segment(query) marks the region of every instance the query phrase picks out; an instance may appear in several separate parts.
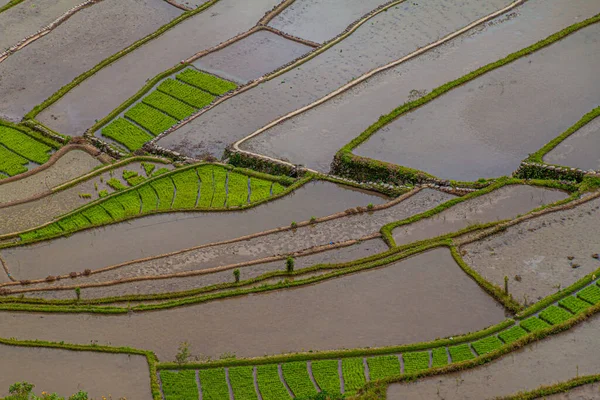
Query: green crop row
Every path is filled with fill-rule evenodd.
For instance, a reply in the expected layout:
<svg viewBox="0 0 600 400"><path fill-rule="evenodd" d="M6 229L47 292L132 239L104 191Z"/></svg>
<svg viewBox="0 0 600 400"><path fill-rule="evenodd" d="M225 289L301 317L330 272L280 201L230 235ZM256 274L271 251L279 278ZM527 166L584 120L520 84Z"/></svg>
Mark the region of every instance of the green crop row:
<svg viewBox="0 0 600 400"><path fill-rule="evenodd" d="M28 171L26 166L29 162L28 160L0 145L0 172L5 174L9 176L14 176Z"/></svg>
<svg viewBox="0 0 600 400"><path fill-rule="evenodd" d="M462 345L453 346L449 347L448 351L449 351L452 362L455 363L473 359L475 356L472 352L470 348L469 344L460 344Z"/></svg>
<svg viewBox="0 0 600 400"><path fill-rule="evenodd" d="M437 368L435 367L440 367L444 366L448 364L448 355L447 351L445 347L440 347L436 348L432 348L432 367Z"/></svg>
<svg viewBox="0 0 600 400"><path fill-rule="evenodd" d="M214 100L214 96L208 93L186 84L172 79L167 79L158 86L157 90L169 95L193 107L200 109L210 104Z"/></svg>
<svg viewBox="0 0 600 400"><path fill-rule="evenodd" d="M0 144L22 157L37 163L42 164L49 160L51 150L53 149L51 147L32 138L19 130L11 128L6 126L0 125Z"/></svg>
<svg viewBox="0 0 600 400"><path fill-rule="evenodd" d="M253 367L233 367L228 370L231 385L235 400L258 400L254 384Z"/></svg>
<svg viewBox="0 0 600 400"><path fill-rule="evenodd" d="M278 365L276 364L269 364L267 365L262 365L257 367L257 380L260 393L263 400L281 400L292 399L288 391L282 382L279 376Z"/></svg>
<svg viewBox="0 0 600 400"><path fill-rule="evenodd" d="M161 111L177 120L181 120L196 112L195 108L171 96L159 91L154 91L142 100L142 102Z"/></svg>
<svg viewBox="0 0 600 400"><path fill-rule="evenodd" d="M351 395L364 386L366 382L365 372L363 360L362 358L343 358L342 361L342 373L344 382L345 394Z"/></svg>
<svg viewBox="0 0 600 400"><path fill-rule="evenodd" d="M517 325L499 333L498 336L505 344L509 344L515 341L528 334L529 333L522 328L522 327Z"/></svg>
<svg viewBox="0 0 600 400"><path fill-rule="evenodd" d="M386 355L375 357L367 358L367 364L368 364L370 380L378 380L389 376L401 374L400 365L400 361L396 355Z"/></svg>
<svg viewBox="0 0 600 400"><path fill-rule="evenodd" d="M158 110L143 103L138 103L131 108L125 113L125 117L133 121L150 132L155 136L163 132L177 123L177 120L165 114Z"/></svg>
<svg viewBox="0 0 600 400"><path fill-rule="evenodd" d="M127 188L119 179L115 178L112 178L106 181L106 183L107 185L116 191L126 190Z"/></svg>
<svg viewBox="0 0 600 400"><path fill-rule="evenodd" d="M411 373L415 372L429 368L429 364L430 358L429 352L426 351L422 352L411 352L402 354L404 365L404 373Z"/></svg>
<svg viewBox="0 0 600 400"><path fill-rule="evenodd" d="M131 151L139 149L154 137L126 120L122 118L118 118L102 129L102 135L111 139L123 145Z"/></svg>
<svg viewBox="0 0 600 400"><path fill-rule="evenodd" d="M547 322L552 325L555 325L571 318L572 314L566 310L562 308L553 305L539 313L539 318Z"/></svg>
<svg viewBox="0 0 600 400"><path fill-rule="evenodd" d="M578 297L583 300L594 305L600 303L600 289L598 286L594 285L590 285L579 292L577 294Z"/></svg>
<svg viewBox="0 0 600 400"><path fill-rule="evenodd" d="M237 84L206 73L198 71L192 68L188 68L176 76L177 79L210 93L216 96L219 96L237 88Z"/></svg>
<svg viewBox="0 0 600 400"><path fill-rule="evenodd" d="M183 400L198 399L199 396L197 383L196 382L195 371L191 370L174 371L162 370L160 372L160 376L163 392L165 396L165 400Z"/></svg>
<svg viewBox="0 0 600 400"><path fill-rule="evenodd" d="M229 398L229 391L226 379L225 369L221 368L216 369L199 370L199 377L203 400L221 400Z"/></svg>
<svg viewBox="0 0 600 400"><path fill-rule="evenodd" d="M309 376L306 361L301 361L299 362L282 363L282 371L284 379L291 390L295 398L302 398L316 395L317 391Z"/></svg>
<svg viewBox="0 0 600 400"><path fill-rule="evenodd" d="M491 352L498 349L504 345L504 344L500 339L495 336L488 336L490 337L483 338L479 340L472 343L472 346L476 353L480 356Z"/></svg>
<svg viewBox="0 0 600 400"><path fill-rule="evenodd" d="M533 332L547 328L550 326L548 323L536 317L531 317L519 323L521 324L519 325L525 329L525 330L529 332Z"/></svg>
<svg viewBox="0 0 600 400"><path fill-rule="evenodd" d="M339 374L339 364L338 360L319 360L311 363L312 373L315 380L320 389L328 393L339 393L341 390L341 386Z"/></svg>
<svg viewBox="0 0 600 400"><path fill-rule="evenodd" d="M591 307L591 304L578 298L579 297L569 296L559 301L559 305L566 309L573 314L577 314L582 312Z"/></svg>
<svg viewBox="0 0 600 400"><path fill-rule="evenodd" d="M199 178L194 168L174 175L173 176L173 180L176 190L176 195L173 204L174 209L192 208L196 207L197 197L198 199L199 183Z"/></svg>

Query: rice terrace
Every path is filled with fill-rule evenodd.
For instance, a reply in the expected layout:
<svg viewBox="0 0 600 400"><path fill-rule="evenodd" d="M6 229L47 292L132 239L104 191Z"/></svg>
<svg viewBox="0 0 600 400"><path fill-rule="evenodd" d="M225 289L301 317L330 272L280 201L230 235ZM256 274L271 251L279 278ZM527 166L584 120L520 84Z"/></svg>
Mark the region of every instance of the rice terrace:
<svg viewBox="0 0 600 400"><path fill-rule="evenodd" d="M0 399L13 400L359 400L600 399L600 17L599 0L0 0Z"/></svg>

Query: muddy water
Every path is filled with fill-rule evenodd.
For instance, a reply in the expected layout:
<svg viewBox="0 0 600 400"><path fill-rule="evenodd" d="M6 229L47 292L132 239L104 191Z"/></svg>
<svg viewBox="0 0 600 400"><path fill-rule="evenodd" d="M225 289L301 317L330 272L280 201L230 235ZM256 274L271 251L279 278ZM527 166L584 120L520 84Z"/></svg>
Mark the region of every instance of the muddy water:
<svg viewBox="0 0 600 400"><path fill-rule="evenodd" d="M298 0L271 21L269 25L286 33L320 43L329 40L341 33L349 25L367 13L381 5L388 2L384 0Z"/></svg>
<svg viewBox="0 0 600 400"><path fill-rule="evenodd" d="M144 281L107 287L82 289L82 298L98 298L118 296L133 294L162 293L183 291L224 283L233 282L233 270L226 271L186 278L174 278L151 281ZM387 245L380 239L374 239L351 246L306 256L295 257L295 271L318 264L344 262L365 257L388 250ZM240 267L241 281L254 278L269 272L286 270L286 260ZM51 291L32 293L28 296L56 299L71 299L75 296L73 290L49 292ZM95 282L113 278L104 274L92 278ZM65 285L74 285L73 281L61 282ZM77 281L83 284L91 280L86 280ZM43 287L48 285L37 285Z"/></svg>
<svg viewBox="0 0 600 400"><path fill-rule="evenodd" d="M38 116L39 120L55 130L70 135L80 135L97 120L104 117L139 90L151 78L198 52L215 46L253 27L264 14L277 4L280 0L255 0L251 2L241 2L233 0L221 0L208 9L190 18L103 69L88 79ZM174 9L178 10L162 0L154 0ZM91 98L88 93L96 93Z"/></svg>
<svg viewBox="0 0 600 400"><path fill-rule="evenodd" d="M311 216L319 217L342 211L352 207L383 203L386 199L364 192L350 189L327 182L316 182L308 184L282 199L264 204L256 208L238 212L198 212L159 214L97 229L80 232L69 237L19 248L5 249L1 254L13 269L14 276L35 276L67 273L71 271L82 271L87 268L94 269L130 260L174 251L202 244L229 239L282 226L288 226L293 221L309 220Z"/></svg>
<svg viewBox="0 0 600 400"><path fill-rule="evenodd" d="M204 56L193 63L195 67L233 81L243 84L256 79L280 67L312 50L312 47L284 38L269 31L259 31L219 51Z"/></svg>
<svg viewBox="0 0 600 400"><path fill-rule="evenodd" d="M431 340L440 337L478 330L504 320L504 310L460 270L445 248L422 254L377 270L368 271L301 288L243 297L176 309L123 316L65 315L45 315L10 313L0 313L0 336L9 337L50 339L89 343L90 340L117 345L128 345L154 350L162 361L174 359L179 342L188 340L192 353L216 356L228 351L242 357L304 350L318 350L389 345ZM78 329L64 329L75 325Z"/></svg>
<svg viewBox="0 0 600 400"><path fill-rule="evenodd" d="M441 178L471 181L483 177L497 177L511 174L523 159L572 125L600 101L600 81L594 78L600 58L600 24L596 24L575 33L551 46L484 75L455 89L441 97L389 124L356 150L356 154L426 171Z"/></svg>
<svg viewBox="0 0 600 400"><path fill-rule="evenodd" d="M50 2L41 0L27 0L1 13L0 14L0 26L3 27L0 39L0 49L2 51L16 44L21 40L28 36L32 35L58 18L71 8L81 3L81 0L55 0ZM5 5L1 1L0 6Z"/></svg>
<svg viewBox="0 0 600 400"><path fill-rule="evenodd" d="M183 12L162 0L144 0L126 3L119 0L106 0L80 11L53 31L10 57L0 64L0 73L3 78L0 82L0 116L15 121L20 121L24 114L82 73L92 68L101 61L157 29ZM45 121L53 121L52 112L48 112ZM91 96L79 100L84 104L91 101ZM68 110L74 114L77 110ZM105 23L110 20L110 25Z"/></svg>
<svg viewBox="0 0 600 400"><path fill-rule="evenodd" d="M522 222L499 234L462 247L466 250L465 261L485 278L499 285L504 285L504 276L510 277L509 290L517 301L530 303L556 292L558 287L565 288L584 276L600 268L600 262L590 256L595 253L600 253L600 246L598 242L598 227L600 223L600 199L595 199L571 209L545 215ZM519 274L521 281L513 279ZM576 268L572 268L572 264L580 265Z"/></svg>
<svg viewBox="0 0 600 400"><path fill-rule="evenodd" d="M115 191L106 184L109 179L114 178L118 179L123 185L128 186L122 177L123 170L129 170L136 171L143 176L146 176L140 162L135 162L123 167L116 168L111 172L106 172L89 180L67 189L55 193L37 200L0 209L0 234L14 233L33 228L48 222L81 206L99 198L99 191L106 190L110 193ZM80 194L89 194L93 197L88 199L79 197ZM157 169L164 166L157 164ZM0 194L4 187L0 186ZM173 169L168 164L166 168ZM38 175L31 176L32 180Z"/></svg>
<svg viewBox="0 0 600 400"><path fill-rule="evenodd" d="M585 385L572 389L567 392L543 397L544 399L549 400L591 400L595 399L600 398L600 383L594 383Z"/></svg>
<svg viewBox="0 0 600 400"><path fill-rule="evenodd" d="M397 245L400 245L441 235L460 230L474 224L485 223L512 218L525 213L540 206L558 201L567 197L566 193L560 191L543 188L520 185L503 187L490 193L459 204L433 217L422 220L415 223L400 227L392 232Z"/></svg>
<svg viewBox="0 0 600 400"><path fill-rule="evenodd" d="M2 362L0 368L0 395L8 395L8 387L15 382L26 381L35 385L35 393L39 395L43 391L54 393L67 397L81 390L88 392L90 398L99 399L103 396L119 399L123 397L130 399L151 399L150 382L146 357L123 354L113 354L82 351L78 352L65 350L9 346L1 345Z"/></svg>
<svg viewBox="0 0 600 400"><path fill-rule="evenodd" d="M448 400L492 399L498 396L506 396L521 391L528 391L536 389L542 385L550 385L581 376L596 374L600 373L598 361L600 338L597 333L600 328L600 318L596 316L588 322L583 323L568 331L527 346L490 363L471 370L428 378L410 384L393 384L388 387L387 400L413 399L418 400L442 398Z"/></svg>
<svg viewBox="0 0 600 400"><path fill-rule="evenodd" d="M67 153L63 156L53 165L47 169L28 177L12 182L0 185L0 204L6 203L28 198L35 195L49 190L54 187L71 180L91 171L94 168L103 164L85 151L74 150Z"/></svg>
<svg viewBox="0 0 600 400"><path fill-rule="evenodd" d="M329 171L331 161L341 146L356 137L382 115L388 113L394 107L461 76L468 72L534 43L567 26L599 12L600 8L597 2L586 0L529 0L521 7L445 44L395 68L379 74L332 100L293 118L269 130L248 142L244 143L242 147L271 157L284 158L324 172Z"/></svg>
<svg viewBox="0 0 600 400"><path fill-rule="evenodd" d="M275 119L320 98L343 85L352 79L372 69L408 54L416 49L464 26L473 21L510 3L509 0L478 1L472 0L434 0L426 3L406 2L376 16L360 27L349 37L321 55L275 79L264 83L221 104L192 122L161 140L158 144L189 154L199 155L208 151L220 157L226 145L244 137ZM343 144L338 140L336 150Z"/></svg>
<svg viewBox="0 0 600 400"><path fill-rule="evenodd" d="M586 170L592 169L595 170L600 170L600 156L597 151L600 147L600 118L596 118L573 134L544 156L544 161L548 163L562 165L579 168Z"/></svg>

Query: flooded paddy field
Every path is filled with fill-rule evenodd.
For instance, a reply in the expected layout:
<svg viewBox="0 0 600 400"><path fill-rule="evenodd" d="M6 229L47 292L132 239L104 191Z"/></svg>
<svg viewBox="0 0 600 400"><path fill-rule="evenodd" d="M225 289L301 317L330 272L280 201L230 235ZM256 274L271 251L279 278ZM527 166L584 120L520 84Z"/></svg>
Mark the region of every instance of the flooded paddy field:
<svg viewBox="0 0 600 400"><path fill-rule="evenodd" d="M241 84L247 83L275 70L291 61L312 50L310 46L290 40L269 31L263 30L246 37L222 49L207 55L192 63L196 68Z"/></svg>
<svg viewBox="0 0 600 400"><path fill-rule="evenodd" d="M134 294L167 293L178 292L225 283L234 282L233 268L219 272L182 278L170 278L158 280L142 281L95 288L81 288L81 295L83 299L112 297ZM309 255L295 257L295 264L294 268L296 271L319 264L346 262L370 256L388 250L387 245L380 239L373 239L350 246L326 251ZM238 267L241 281L258 277L266 273L276 271L282 271L286 269L286 259L282 260ZM40 288L79 285L95 282L101 282L122 277L125 273L119 269L112 272L98 274L76 281L61 281L56 285L41 284L29 286ZM26 293L27 296L49 299L74 299L74 290L49 290L47 291ZM157 271L156 274L169 273L170 259L162 259L165 271ZM231 257L240 260L247 261L249 255L244 256L236 254ZM276 281L284 279L295 279L292 277L276 277ZM227 263L220 263L213 267L225 265ZM202 269L211 267L202 265Z"/></svg>
<svg viewBox="0 0 600 400"><path fill-rule="evenodd" d="M546 188L521 185L512 185L503 187L492 192L456 205L430 218L424 219L412 224L402 226L393 230L392 234L397 245L401 245L442 235L452 232L458 231L471 225L492 222L512 218L541 206L565 199L568 195L563 192Z"/></svg>
<svg viewBox="0 0 600 400"><path fill-rule="evenodd" d="M543 160L547 163L579 168L586 170L600 170L600 155L598 151L600 148L600 118L597 118L592 121L571 135L552 150L544 156Z"/></svg>
<svg viewBox="0 0 600 400"><path fill-rule="evenodd" d="M97 4L81 10L50 33L9 57L0 64L0 74L3 78L0 82L0 117L14 121L18 121L35 106L41 103L62 87L106 58L154 31L183 12L162 0L143 0L126 3L118 0L103 0ZM89 91L84 99L79 99L83 103L95 97L89 95ZM49 113L48 120L54 119ZM99 42L97 37L103 37Z"/></svg>
<svg viewBox="0 0 600 400"><path fill-rule="evenodd" d="M543 399L550 400L589 400L597 398L600 398L600 383L593 383L580 386L572 389L564 393L560 393L548 396L542 397Z"/></svg>
<svg viewBox="0 0 600 400"><path fill-rule="evenodd" d="M196 156L209 152L219 158L227 145L244 137L279 117L319 99L353 79L377 67L393 61L470 23L510 3L508 0L497 0L484 2L455 0L447 1L435 0L424 6L409 1L379 14L360 27L350 36L335 46L300 66L272 80L263 83L222 103L186 125L158 141L158 145L175 150L187 155ZM339 148L344 143L338 142Z"/></svg>
<svg viewBox="0 0 600 400"><path fill-rule="evenodd" d="M87 343L91 340L114 345L125 345L153 350L162 361L173 360L179 342L188 341L193 354L216 357L226 352L242 356L258 356L283 352L381 346L432 340L439 337L475 331L504 320L504 310L470 278L460 270L447 249L438 249L421 254L376 270L371 270L300 288L235 298L169 310L117 316L75 315L58 315L27 313L0 313L0 336L28 339L64 340L71 343ZM65 331L64 326L78 326Z"/></svg>
<svg viewBox="0 0 600 400"><path fill-rule="evenodd" d="M226 240L283 226L289 226L292 222L308 221L312 216L320 217L340 212L353 207L384 203L386 199L368 192L361 191L327 182L311 182L282 198L244 211L220 212L187 212L160 214L136 219L126 222L76 233L69 237L35 244L28 246L5 249L1 253L10 268L17 268L12 272L16 276L33 276L44 277L50 274L67 273L87 269L95 269L127 261L166 253L204 244Z"/></svg>
<svg viewBox="0 0 600 400"><path fill-rule="evenodd" d="M597 315L566 332L551 336L539 342L529 344L524 348L506 355L492 362L470 370L427 378L411 383L390 385L387 394L387 400L413 399L418 400L442 398L446 400L459 399L463 400L488 399L511 395L521 391L531 391L539 387L559 383L580 376L591 375L600 373L598 361L600 338L597 333L600 328L600 319ZM583 397L588 400L593 397ZM554 397L544 397L549 399Z"/></svg>
<svg viewBox="0 0 600 400"><path fill-rule="evenodd" d="M197 53L215 46L253 27L267 11L279 3L279 0L258 0L250 2L242 2L231 0L221 0L208 9L180 23L163 34L145 44L101 70L72 90L58 101L38 115L38 119L51 128L64 134L73 136L80 135L97 120L104 117L143 87L146 81ZM181 12L163 0L155 0L161 2ZM88 93L96 93L91 98Z"/></svg>
<svg viewBox="0 0 600 400"><path fill-rule="evenodd" d="M129 399L151 399L150 382L147 362L145 357L125 354L114 354L85 351L74 351L44 348L35 348L1 345L2 362L0 366L0 395L8 395L8 387L15 382L26 381L35 385L38 394L43 390L49 393L59 393L68 396L76 393L82 389L88 392L89 397L99 399L110 395L115 399L125 397Z"/></svg>
<svg viewBox="0 0 600 400"><path fill-rule="evenodd" d="M0 49L2 51L16 44L21 40L35 33L42 28L54 21L71 8L82 3L82 0L55 0L51 1L43 0L26 0L8 9L0 14L0 27L9 27L9 29L3 29L0 38ZM5 5L0 0L0 6Z"/></svg>
<svg viewBox="0 0 600 400"><path fill-rule="evenodd" d="M560 288L565 288L600 267L600 261L591 257L595 253L600 253L600 247L597 234L600 221L600 199L596 198L574 208L555 212L526 220L508 228L504 232L461 247L466 252L463 256L468 265L488 280L500 286L504 284L504 276L509 276L509 291L518 302L531 303L556 292Z"/></svg>
<svg viewBox="0 0 600 400"><path fill-rule="evenodd" d="M350 24L372 10L388 2L384 0L298 0L272 20L269 24L272 27L291 35L316 42L321 43L333 38L342 32Z"/></svg>
<svg viewBox="0 0 600 400"><path fill-rule="evenodd" d="M600 81L594 78L596 65L600 62L600 24L594 24L572 34L564 39L534 53L488 73L451 91L427 104L402 116L382 129L355 150L356 154L425 171L441 178L471 181L483 177L496 177L510 174L517 168L522 160L571 126L600 101Z"/></svg>
<svg viewBox="0 0 600 400"><path fill-rule="evenodd" d="M0 183L0 205L7 203L25 199L44 192L87 173L91 171L102 164L98 159L86 152L81 150L73 150L68 152L58 159L55 164L46 169L28 177L16 181L5 183Z"/></svg>
<svg viewBox="0 0 600 400"><path fill-rule="evenodd" d="M256 137L242 144L243 149L304 165L323 172L327 172L336 152L376 121L383 114L390 112L394 107L418 97L445 83L458 78L469 72L530 45L576 22L594 15L600 11L600 4L586 0L569 1L564 0L530 0L505 15L500 16L417 57L389 70L380 73L331 100L265 131Z"/></svg>

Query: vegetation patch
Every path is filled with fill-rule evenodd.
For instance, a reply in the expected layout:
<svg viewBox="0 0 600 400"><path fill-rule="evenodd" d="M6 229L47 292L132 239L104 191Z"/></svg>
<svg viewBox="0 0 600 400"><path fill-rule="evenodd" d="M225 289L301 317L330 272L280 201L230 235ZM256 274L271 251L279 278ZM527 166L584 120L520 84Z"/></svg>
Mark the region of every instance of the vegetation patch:
<svg viewBox="0 0 600 400"><path fill-rule="evenodd" d="M367 358L367 362L369 369L370 381L377 380L390 376L397 375L401 373L400 365L400 361L396 355L387 355L383 356Z"/></svg>
<svg viewBox="0 0 600 400"><path fill-rule="evenodd" d="M583 312L591 306L591 304L578 298L573 296L569 296L559 302L559 305L566 309L573 314L577 314Z"/></svg>
<svg viewBox="0 0 600 400"><path fill-rule="evenodd" d="M520 324L523 328L529 332L535 332L544 329L548 328L550 325L546 322L536 317L531 317L521 322Z"/></svg>
<svg viewBox="0 0 600 400"><path fill-rule="evenodd" d="M515 341L528 334L521 326L517 325L513 327L499 333L498 336L505 344L510 344Z"/></svg>
<svg viewBox="0 0 600 400"><path fill-rule="evenodd" d="M228 369L230 383L231 383L234 399L239 400L258 400L254 384L253 367L248 367L242 366L240 367L232 367Z"/></svg>
<svg viewBox="0 0 600 400"><path fill-rule="evenodd" d="M572 314L562 308L553 305L544 310L539 314L539 318L547 322L552 325L555 325L565 321L571 318Z"/></svg>
<svg viewBox="0 0 600 400"><path fill-rule="evenodd" d="M9 150L26 159L37 163L42 164L48 161L52 148L46 144L32 138L20 130L15 129L0 124L0 144L7 148Z"/></svg>
<svg viewBox="0 0 600 400"><path fill-rule="evenodd" d="M257 380L260 393L263 400L284 400L292 398L279 377L278 366L274 363L269 365L262 365L257 367Z"/></svg>
<svg viewBox="0 0 600 400"><path fill-rule="evenodd" d="M171 96L159 91L153 91L152 93L144 98L142 102L161 111L177 120L181 120L193 114L196 110L195 108Z"/></svg>
<svg viewBox="0 0 600 400"><path fill-rule="evenodd" d="M0 172L4 173L9 176L14 176L22 173L27 172L28 168L26 166L30 161L0 145Z"/></svg>
<svg viewBox="0 0 600 400"><path fill-rule="evenodd" d="M147 142L151 140L154 137L123 118L118 118L102 129L102 135L111 139L123 145L132 152L139 149Z"/></svg>
<svg viewBox="0 0 600 400"><path fill-rule="evenodd" d="M177 79L210 93L216 96L220 96L228 92L237 88L236 84L213 75L198 71L192 68L188 68L176 76Z"/></svg>
<svg viewBox="0 0 600 400"><path fill-rule="evenodd" d="M440 367L444 366L448 364L448 354L446 348L447 347L440 347L436 348L432 348L432 367L437 368L435 367Z"/></svg>
<svg viewBox="0 0 600 400"><path fill-rule="evenodd" d="M302 398L316 395L317 391L309 376L306 362L301 361L282 364L282 368L283 376L287 384L296 398Z"/></svg>
<svg viewBox="0 0 600 400"><path fill-rule="evenodd" d="M135 122L147 130L155 136L161 133L177 123L177 120L165 114L158 110L143 103L138 103L125 113L125 117Z"/></svg>
<svg viewBox="0 0 600 400"><path fill-rule="evenodd" d="M419 371L424 370L429 368L430 354L426 351L422 352L418 352L404 353L402 354L404 365L404 373L413 373ZM444 351L445 354L445 348Z"/></svg>
<svg viewBox="0 0 600 400"><path fill-rule="evenodd" d="M596 304L600 303L600 289L598 286L594 285L590 285L579 292L577 294L578 297L583 300L591 304L596 305Z"/></svg>
<svg viewBox="0 0 600 400"><path fill-rule="evenodd" d="M345 394L350 395L354 394L361 388L366 384L366 380L363 359L361 358L343 358L342 361L342 372L344 383Z"/></svg>
<svg viewBox="0 0 600 400"><path fill-rule="evenodd" d="M472 343L472 347L476 352L480 356L491 352L498 349L503 346L502 341L495 336L490 336L479 340Z"/></svg>
<svg viewBox="0 0 600 400"><path fill-rule="evenodd" d="M210 104L214 100L214 96L208 93L186 84L172 79L167 79L160 84L157 89L158 90L196 108L200 109Z"/></svg>
<svg viewBox="0 0 600 400"><path fill-rule="evenodd" d="M217 368L215 369L207 369L199 371L199 376L203 400L220 400L229 398L229 389L227 384L225 370L222 368Z"/></svg>
<svg viewBox="0 0 600 400"><path fill-rule="evenodd" d="M338 365L339 364L338 360L319 360L311 363L312 374L320 389L328 393L339 393L341 390L341 386Z"/></svg>
<svg viewBox="0 0 600 400"><path fill-rule="evenodd" d="M198 389L196 381L195 371L191 370L172 371L168 370L160 370L160 376L163 392L165 396L165 400L177 400L198 399Z"/></svg>
<svg viewBox="0 0 600 400"><path fill-rule="evenodd" d="M472 352L468 343L455 346L451 346L448 350L453 363L463 362L475 358L475 356Z"/></svg>

